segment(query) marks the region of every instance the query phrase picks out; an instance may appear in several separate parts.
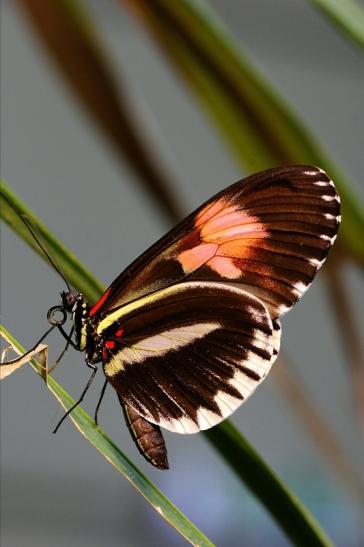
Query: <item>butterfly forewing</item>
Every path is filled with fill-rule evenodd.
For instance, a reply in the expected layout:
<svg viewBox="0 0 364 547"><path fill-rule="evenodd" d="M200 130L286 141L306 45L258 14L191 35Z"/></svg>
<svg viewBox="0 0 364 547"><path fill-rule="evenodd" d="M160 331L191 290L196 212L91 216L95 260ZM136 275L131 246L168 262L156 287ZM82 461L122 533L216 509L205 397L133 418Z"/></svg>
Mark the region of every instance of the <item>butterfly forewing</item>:
<svg viewBox="0 0 364 547"><path fill-rule="evenodd" d="M106 314L112 309L169 286L189 280L200 280L235 283L265 302L273 319L288 311L310 285L315 274L324 261L335 239L340 219L340 202L333 183L322 170L309 166L290 166L268 170L238 182L209 200L148 250L118 277L91 311L91 315Z"/></svg>
<svg viewBox="0 0 364 547"><path fill-rule="evenodd" d="M100 322L100 328L106 338L107 353L104 357L104 371L110 382L114 386L122 400L147 420L179 433L191 433L214 426L232 413L255 389L267 374L278 352L280 331L278 323L273 323L265 305L255 297L236 287L221 283L193 281L175 285L144 298L141 306L130 305L115 311L112 323Z"/></svg>

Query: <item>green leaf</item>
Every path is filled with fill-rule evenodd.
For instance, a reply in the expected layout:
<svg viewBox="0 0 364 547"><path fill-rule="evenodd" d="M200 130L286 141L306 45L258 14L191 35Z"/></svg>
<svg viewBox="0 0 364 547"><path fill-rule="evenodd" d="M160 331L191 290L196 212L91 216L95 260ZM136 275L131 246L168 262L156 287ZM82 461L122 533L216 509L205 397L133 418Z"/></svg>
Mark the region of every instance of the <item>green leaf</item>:
<svg viewBox="0 0 364 547"><path fill-rule="evenodd" d="M115 467L150 504L156 511L188 541L193 545L204 547L212 547L214 544L180 511L129 459L94 421L80 405L71 413L70 418L77 429L101 454L105 459ZM69 409L76 401L48 374L46 385L65 410ZM13 346L20 355L26 351L5 328L1 326L0 331ZM31 364L32 368L42 377L43 372L36 360L32 359Z"/></svg>
<svg viewBox="0 0 364 547"><path fill-rule="evenodd" d="M332 544L315 519L299 500L267 465L255 450L239 432L230 421L225 420L222 424L204 433L207 438L226 460L237 475L260 501L272 515L295 545L306 547L328 546Z"/></svg>
<svg viewBox="0 0 364 547"><path fill-rule="evenodd" d="M364 9L354 0L309 0L313 5L317 7L348 37L357 45L362 48L364 48Z"/></svg>
<svg viewBox="0 0 364 547"><path fill-rule="evenodd" d="M140 182L171 221L179 220L182 214L175 192L171 187L167 175L163 172L154 155L147 145L145 136L139 128L133 115L133 111L127 97L120 74L115 78L108 58L103 50L102 43L97 34L97 29L87 11L78 0L59 0L55 2L45 2L41 0L18 0L18 4L23 8L37 36L49 55L64 81L87 114L114 148L118 155L128 163Z"/></svg>
<svg viewBox="0 0 364 547"><path fill-rule="evenodd" d="M239 163L246 169L253 171L279 164L303 163L318 165L327 171L337 186L343 203L343 220L340 232L340 239L346 250L357 261L364 265L364 239L358 236L364 232L364 208L360 205L351 185L315 140L303 123L247 60L227 29L203 0L182 0L178 2L137 0L131 2L126 0L126 5L144 22L175 67L194 91L209 115L222 134Z"/></svg>
<svg viewBox="0 0 364 547"><path fill-rule="evenodd" d="M35 251L49 264L43 252L30 232L19 217L14 211L13 206L22 215L35 230L35 233L39 235L42 242L51 253L52 258L60 269L70 284L74 287L83 292L90 303L94 303L99 297L104 290L103 286L78 260L43 224L25 205L11 190L4 181L1 181L0 206L0 217Z"/></svg>
<svg viewBox="0 0 364 547"><path fill-rule="evenodd" d="M276 476L243 436L239 433L229 421L225 419L224 423L204 433L207 438L226 460L230 467L270 512L280 526L296 545L322 547L331 545L330 541L325 535L312 515L304 507L283 483ZM20 214L25 214L29 222L35 225L47 242L52 258L56 259L57 265L65 275L72 270L72 264L76 261L72 284L94 303L93 296L98 283L93 277L40 222L3 183L1 198L1 213L5 221L29 244L44 258L44 256L30 239L28 230L23 226L16 213L8 203L15 203ZM85 419L86 413L80 409L80 419ZM65 403L70 407L71 401L66 398ZM94 426L93 432L99 430Z"/></svg>

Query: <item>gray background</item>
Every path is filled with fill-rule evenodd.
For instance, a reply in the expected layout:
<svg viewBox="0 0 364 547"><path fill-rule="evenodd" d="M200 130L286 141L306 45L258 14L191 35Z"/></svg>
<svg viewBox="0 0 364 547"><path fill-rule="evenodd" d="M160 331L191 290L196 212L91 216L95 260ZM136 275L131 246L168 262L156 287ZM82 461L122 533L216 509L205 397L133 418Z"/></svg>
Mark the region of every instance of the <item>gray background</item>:
<svg viewBox="0 0 364 547"><path fill-rule="evenodd" d="M17 193L102 281L109 283L124 267L167 229L166 223L141 190L130 171L121 165L72 99L12 2L2 3L2 174ZM50 432L62 415L59 407L31 370L24 368L1 385L2 497L2 546L115 546L180 545L185 544L67 422L55 437ZM363 152L364 120L363 109L364 57L304 0L210 1L263 72L300 113L320 141L357 184L357 193L363 198ZM86 3L97 18L116 71L128 78L130 93L187 212L220 189L243 175L194 101L142 31L115 1ZM171 469L167 474L155 471L139 457L129 437L115 397L110 388L102 409L101 422L106 430L168 496L218 545L286 545L286 540L265 511L239 483L200 435L186 437L166 433ZM277 472L307 504L339 545L357 546L361 543L356 503L329 470L277 388L272 374L251 400L234 415L233 421ZM306 382L311 396L360 467L363 457L356 427L344 357L320 278L301 302L284 321L283 346ZM2 313L6 326L28 347L46 329L46 312L64 287L57 275L6 228L2 226ZM88 376L81 356L71 351L56 374L65 388L77 397ZM356 294L357 321L364 321L364 291L357 271L347 270L347 282ZM99 390L95 385L85 405L92 412ZM63 344L55 335L48 341L54 356Z"/></svg>

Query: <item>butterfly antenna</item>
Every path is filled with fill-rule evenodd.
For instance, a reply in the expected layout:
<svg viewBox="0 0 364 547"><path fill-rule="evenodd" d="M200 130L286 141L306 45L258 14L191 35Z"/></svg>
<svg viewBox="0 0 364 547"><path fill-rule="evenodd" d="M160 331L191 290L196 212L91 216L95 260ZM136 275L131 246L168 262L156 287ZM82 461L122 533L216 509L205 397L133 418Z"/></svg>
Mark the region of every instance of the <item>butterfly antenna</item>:
<svg viewBox="0 0 364 547"><path fill-rule="evenodd" d="M30 233L48 260L55 270L64 281L69 291L72 290L67 280L56 263L51 257L49 253L41 242L39 238L35 233L35 228L30 223L25 214L24 214L17 208L15 204L11 202L5 194L1 190L0 192L3 197L12 208L18 216Z"/></svg>

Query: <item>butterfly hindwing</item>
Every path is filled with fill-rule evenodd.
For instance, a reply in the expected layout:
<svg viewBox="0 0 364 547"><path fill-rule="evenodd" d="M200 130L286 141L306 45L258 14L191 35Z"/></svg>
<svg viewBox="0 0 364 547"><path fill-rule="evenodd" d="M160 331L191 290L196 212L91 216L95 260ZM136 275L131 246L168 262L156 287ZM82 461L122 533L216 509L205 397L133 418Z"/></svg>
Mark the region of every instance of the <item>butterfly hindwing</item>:
<svg viewBox="0 0 364 547"><path fill-rule="evenodd" d="M272 322L266 307L260 300L237 287L222 283L193 281L171 286L122 308L112 314L112 321L100 321L99 332L105 339L104 370L107 377L118 393L122 401L151 422L180 433L191 433L214 426L232 413L255 389L265 377L276 357L279 348L280 328L278 322Z"/></svg>
<svg viewBox="0 0 364 547"><path fill-rule="evenodd" d="M315 274L324 261L335 239L340 219L340 202L333 183L321 169L309 166L289 166L269 170L250 177L233 185L209 200L149 249L118 277L91 311L91 316L108 314L111 309L183 281L198 280L235 283L265 302L272 318L277 318L290 309L310 285Z"/></svg>

